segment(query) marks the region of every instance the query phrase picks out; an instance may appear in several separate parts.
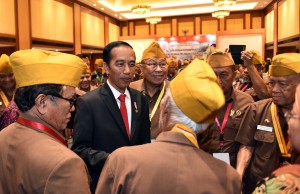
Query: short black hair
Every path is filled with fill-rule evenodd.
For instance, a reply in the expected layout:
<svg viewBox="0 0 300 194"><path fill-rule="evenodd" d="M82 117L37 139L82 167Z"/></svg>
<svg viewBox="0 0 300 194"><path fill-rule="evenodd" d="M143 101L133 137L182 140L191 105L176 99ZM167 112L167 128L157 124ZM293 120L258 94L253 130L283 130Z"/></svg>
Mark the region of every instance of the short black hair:
<svg viewBox="0 0 300 194"><path fill-rule="evenodd" d="M116 41L112 42L105 46L103 50L103 61L109 66L111 58L111 50L116 47L124 46L131 47L129 48L133 49L131 45L126 42L122 41Z"/></svg>
<svg viewBox="0 0 300 194"><path fill-rule="evenodd" d="M25 112L31 109L35 104L35 100L36 98L39 94L52 95L56 96L56 95L61 93L63 86L58 84L40 84L36 85L23 87L18 88L16 91L15 95L14 100L18 107L20 111L24 113Z"/></svg>

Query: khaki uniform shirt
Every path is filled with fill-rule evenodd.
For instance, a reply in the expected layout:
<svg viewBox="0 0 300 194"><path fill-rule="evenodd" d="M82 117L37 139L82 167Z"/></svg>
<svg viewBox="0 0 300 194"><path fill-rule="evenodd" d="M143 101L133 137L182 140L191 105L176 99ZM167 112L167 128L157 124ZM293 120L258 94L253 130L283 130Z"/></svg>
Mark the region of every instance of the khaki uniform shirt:
<svg viewBox="0 0 300 194"><path fill-rule="evenodd" d="M139 91L145 96L148 102L149 108L149 113L150 115L157 101L161 91L163 84L161 86L159 90L155 93L153 97L150 97L147 93L145 89L145 83L144 79L140 79L140 80L133 82L131 82L129 87L130 87ZM151 139L155 139L161 132L163 130L159 129L159 119L160 111L160 107L158 104L158 107L151 121ZM166 82L165 89L169 86L169 82L168 81L164 81Z"/></svg>
<svg viewBox="0 0 300 194"><path fill-rule="evenodd" d="M236 138L236 142L237 141L246 146L253 147L254 149L251 160L246 177L245 184L246 182L246 193L251 193L255 187L256 183L266 177L270 175L274 170L278 168L285 159L281 157L281 153L278 144L274 130L271 114L270 108L272 101L271 97L268 99L262 100L254 103L249 106L246 112ZM284 135L287 135L288 126L284 118L284 116L279 106L278 108L278 113L280 121L281 128ZM271 128L271 131L257 129L259 124L260 125Z"/></svg>
<svg viewBox="0 0 300 194"><path fill-rule="evenodd" d="M162 132L153 143L130 147L124 147L117 150L110 155L101 174L95 194L116 194L120 193L125 194L195 194L202 193L231 194L241 194L241 182L238 173L232 167L204 152L189 141L183 134L176 132L169 131L167 132Z"/></svg>
<svg viewBox="0 0 300 194"><path fill-rule="evenodd" d="M209 153L229 153L230 160L230 164L234 167L236 166L237 153L239 149L239 143L235 142L236 135L240 126L243 117L246 109L248 105L254 102L253 98L249 95L239 90L233 90L232 96L230 100L225 103L225 105L217 117L221 126L224 120L225 113L229 103L232 102L232 105L229 117L226 125L224 129L224 145L222 148L220 145L220 130L216 123L211 124L207 130L198 135L198 141L200 148Z"/></svg>
<svg viewBox="0 0 300 194"><path fill-rule="evenodd" d="M90 194L87 169L82 159L60 142L44 132L31 128L25 126L18 123L13 123L0 132L0 193L3 194L42 194L40 193L49 194L64 194Z"/></svg>

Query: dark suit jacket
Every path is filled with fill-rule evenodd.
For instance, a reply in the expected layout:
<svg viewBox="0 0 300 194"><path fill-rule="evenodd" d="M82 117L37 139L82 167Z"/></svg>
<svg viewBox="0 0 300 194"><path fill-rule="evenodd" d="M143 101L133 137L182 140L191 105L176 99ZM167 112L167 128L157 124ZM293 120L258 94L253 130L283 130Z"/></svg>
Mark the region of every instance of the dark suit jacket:
<svg viewBox="0 0 300 194"><path fill-rule="evenodd" d="M72 150L76 152L86 163L92 179L91 186L92 192L95 188L100 174L104 164L109 154L118 148L125 146L138 145L150 142L150 124L148 106L147 100L136 90L128 88L130 93L132 108L131 135L130 140L127 135L126 130L119 108L111 90L106 82L103 87L91 91L79 98L77 102L77 112L74 124L74 136Z"/></svg>

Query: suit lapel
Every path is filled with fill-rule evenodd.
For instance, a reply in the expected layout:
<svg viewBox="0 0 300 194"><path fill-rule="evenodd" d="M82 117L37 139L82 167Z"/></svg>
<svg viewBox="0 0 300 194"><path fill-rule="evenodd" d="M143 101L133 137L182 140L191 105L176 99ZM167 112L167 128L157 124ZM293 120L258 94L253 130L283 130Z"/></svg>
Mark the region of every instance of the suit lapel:
<svg viewBox="0 0 300 194"><path fill-rule="evenodd" d="M107 83L105 83L101 89L100 96L101 94L104 98L104 103L109 111L109 112L112 116L112 117L115 121L124 135L125 136L128 138L126 131L125 125L123 121L122 116L116 101L112 92Z"/></svg>
<svg viewBox="0 0 300 194"><path fill-rule="evenodd" d="M131 110L132 114L130 115L132 115L131 122L131 134L130 132L131 140L135 132L136 128L136 123L138 111L141 110L140 104L141 104L139 100L139 98L138 100L135 92L134 94L130 88L128 88L129 92L130 92L131 100Z"/></svg>

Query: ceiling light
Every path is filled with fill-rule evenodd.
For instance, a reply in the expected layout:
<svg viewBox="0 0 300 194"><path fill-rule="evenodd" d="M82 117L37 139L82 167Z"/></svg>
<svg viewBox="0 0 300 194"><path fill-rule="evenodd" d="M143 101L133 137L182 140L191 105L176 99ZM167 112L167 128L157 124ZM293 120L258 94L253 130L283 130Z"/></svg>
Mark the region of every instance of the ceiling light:
<svg viewBox="0 0 300 194"><path fill-rule="evenodd" d="M144 14L150 12L151 6L145 5L135 5L137 6L132 6L132 7L131 9L132 13L137 14Z"/></svg>
<svg viewBox="0 0 300 194"><path fill-rule="evenodd" d="M214 2L215 6L222 7L230 6L236 4L236 0L214 0Z"/></svg>
<svg viewBox="0 0 300 194"><path fill-rule="evenodd" d="M146 23L147 22L151 24L155 24L161 21L161 17L157 16L150 16L152 17L147 17L146 19Z"/></svg>
<svg viewBox="0 0 300 194"><path fill-rule="evenodd" d="M220 19L225 17L228 16L229 16L230 12L229 10L216 10L218 11L214 11L212 14L212 16Z"/></svg>

